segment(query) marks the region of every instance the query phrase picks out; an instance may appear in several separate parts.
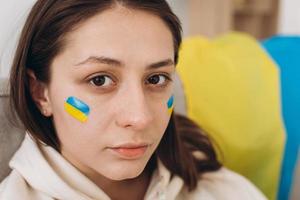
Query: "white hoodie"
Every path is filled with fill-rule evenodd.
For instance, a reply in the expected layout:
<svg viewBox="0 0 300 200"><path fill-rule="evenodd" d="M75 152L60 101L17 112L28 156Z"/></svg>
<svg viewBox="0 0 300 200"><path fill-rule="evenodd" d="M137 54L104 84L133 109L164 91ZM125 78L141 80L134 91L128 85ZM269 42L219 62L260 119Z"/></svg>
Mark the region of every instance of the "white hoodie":
<svg viewBox="0 0 300 200"><path fill-rule="evenodd" d="M9 176L0 184L0 200L52 200L56 199L63 200L110 200L110 198L98 187L60 155L56 150L49 146L43 146L39 145L27 134L21 146L9 163L10 167L13 169ZM223 167L219 171L213 172L205 173L199 181L196 189L189 193L180 177L176 176L171 177L170 172L163 166L161 162L158 162L158 168L154 172L149 186L144 199L149 200L214 200L218 199L227 200L264 200L266 199L261 192L254 187L251 183L241 176Z"/></svg>

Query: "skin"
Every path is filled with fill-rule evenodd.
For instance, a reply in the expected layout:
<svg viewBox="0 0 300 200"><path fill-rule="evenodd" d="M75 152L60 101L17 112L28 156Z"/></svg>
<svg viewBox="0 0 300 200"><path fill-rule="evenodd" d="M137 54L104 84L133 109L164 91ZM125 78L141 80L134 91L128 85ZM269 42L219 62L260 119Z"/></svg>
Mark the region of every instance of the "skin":
<svg viewBox="0 0 300 200"><path fill-rule="evenodd" d="M168 113L167 102L172 94L173 83L165 77L172 78L175 70L174 61L174 51L172 35L169 29L159 17L144 11L128 9L121 6L116 6L89 19L66 36L66 45L64 49L53 61L51 67L51 80L48 85L38 82L33 73L29 71L32 95L42 113L47 116L53 116L54 122L61 145L61 153L65 158L109 195L112 199L142 199L147 189L151 174L145 170L145 166L156 149L165 131L170 118ZM73 96L85 102L90 108L88 119L85 123L80 122L68 114L64 108L64 102L69 96ZM111 147L129 142L134 143L145 142L149 145L145 153L137 159L125 159L111 151ZM95 82L97 75L99 80L105 80L103 85L96 86ZM97 59L87 59L91 57L97 57ZM150 81L155 77L158 81Z"/></svg>

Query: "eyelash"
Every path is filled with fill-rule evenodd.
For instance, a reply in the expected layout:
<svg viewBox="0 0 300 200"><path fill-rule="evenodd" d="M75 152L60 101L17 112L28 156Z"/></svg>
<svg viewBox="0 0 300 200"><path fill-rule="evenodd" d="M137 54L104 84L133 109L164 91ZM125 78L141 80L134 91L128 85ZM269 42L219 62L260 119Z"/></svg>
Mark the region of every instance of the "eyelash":
<svg viewBox="0 0 300 200"><path fill-rule="evenodd" d="M152 83L147 83L150 78L156 76L161 76L165 78L165 83L160 85L160 86L157 87L163 88L165 87L170 83L168 82L172 82L173 81L170 75L165 74L161 73L156 73L158 74L153 74L148 77L146 81L146 84L150 84ZM154 84L152 85L157 85L158 84ZM155 87L157 86L153 86Z"/></svg>
<svg viewBox="0 0 300 200"><path fill-rule="evenodd" d="M151 85L155 85L150 87L158 88L165 88L169 83L173 81L170 75L169 74L161 73L155 73L157 74L153 74L149 76L148 76L145 82L145 83ZM106 78L109 78L113 83L115 86L116 79L114 78L112 78L112 76L108 74L98 74L88 79L88 83L91 84L98 89L104 89L104 90L110 87L111 86L104 86L102 85L98 86L92 81L95 81L95 78L102 77L104 77L105 78L104 81L108 80ZM153 84L149 83L149 79L155 76L161 76L165 78L165 82L164 83L159 85L157 84ZM159 86L156 86L157 85Z"/></svg>
<svg viewBox="0 0 300 200"><path fill-rule="evenodd" d="M106 79L103 80L107 80L106 78L109 78L114 85L116 81L115 82L115 78L112 78L112 75L106 74L98 74L88 79L88 83L97 88L97 89L101 89L99 88L104 89L108 88L112 85L106 86L102 86L104 85L98 86L94 83L92 82L96 79L94 78L103 77Z"/></svg>

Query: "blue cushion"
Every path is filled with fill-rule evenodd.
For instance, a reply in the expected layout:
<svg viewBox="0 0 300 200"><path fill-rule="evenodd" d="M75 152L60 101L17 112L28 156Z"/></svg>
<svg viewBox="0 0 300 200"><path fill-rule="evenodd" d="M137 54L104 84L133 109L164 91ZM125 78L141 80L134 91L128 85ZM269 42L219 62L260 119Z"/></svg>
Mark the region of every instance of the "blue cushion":
<svg viewBox="0 0 300 200"><path fill-rule="evenodd" d="M288 199L291 189L293 181L293 177L298 156L296 155L299 153L300 133L300 61L300 36L275 36L262 42L263 46L278 65L280 69L281 73L281 83L282 109L285 126L286 127L287 141L285 148L285 152L284 157L279 191L278 195L278 199Z"/></svg>

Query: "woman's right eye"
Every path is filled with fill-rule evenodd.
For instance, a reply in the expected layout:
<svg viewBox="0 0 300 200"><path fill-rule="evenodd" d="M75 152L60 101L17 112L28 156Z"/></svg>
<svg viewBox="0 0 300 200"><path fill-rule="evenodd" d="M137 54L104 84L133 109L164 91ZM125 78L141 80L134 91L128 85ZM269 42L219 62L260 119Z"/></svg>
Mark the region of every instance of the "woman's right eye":
<svg viewBox="0 0 300 200"><path fill-rule="evenodd" d="M98 75L90 79L90 83L94 85L94 86L101 87L107 87L114 84L113 80L108 76L106 75Z"/></svg>

